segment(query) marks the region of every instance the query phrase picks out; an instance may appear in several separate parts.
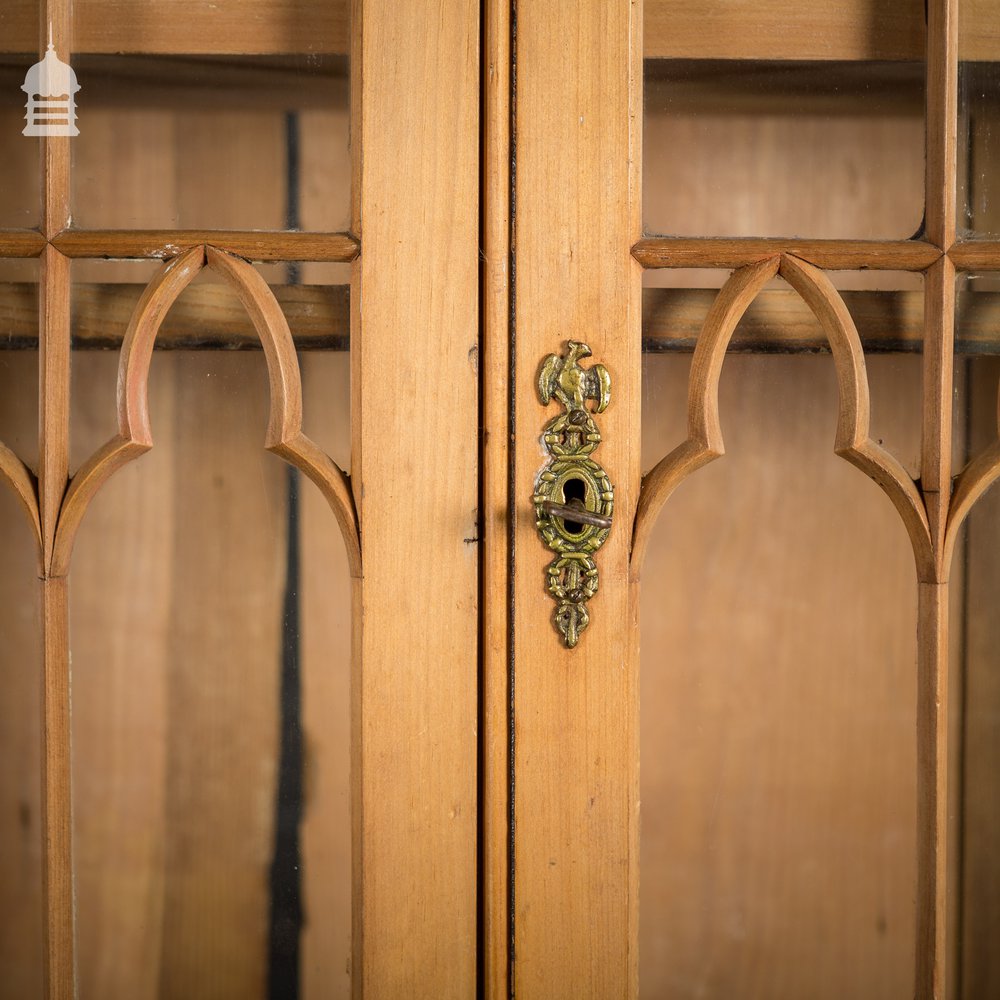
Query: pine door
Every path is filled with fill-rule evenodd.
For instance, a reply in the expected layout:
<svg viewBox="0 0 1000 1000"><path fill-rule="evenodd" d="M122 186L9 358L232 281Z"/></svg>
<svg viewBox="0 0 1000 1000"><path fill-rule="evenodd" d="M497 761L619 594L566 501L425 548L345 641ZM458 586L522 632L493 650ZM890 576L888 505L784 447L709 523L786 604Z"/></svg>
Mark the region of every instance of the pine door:
<svg viewBox="0 0 1000 1000"><path fill-rule="evenodd" d="M514 65L510 80L488 81L485 353L508 378L484 382L486 533L484 608L486 829L509 830L506 851L487 835L485 956L493 994L528 1000L586 997L985 997L996 991L996 866L995 721L995 499L982 495L997 476L995 322L985 318L997 257L992 200L997 6L960 0L923 3L646 3L516 4L486 24L498 62ZM502 276L490 254L509 232L511 273ZM510 140L510 174L494 148ZM488 532L510 510L510 534Z"/></svg>
<svg viewBox="0 0 1000 1000"><path fill-rule="evenodd" d="M433 14L420 4L76 2L28 2L0 9L4 73L2 418L2 520L0 996L16 998L472 997L476 988L478 270L479 18L475 3L449 3ZM57 96L18 89L48 46L76 75L76 135L23 136L25 109Z"/></svg>
<svg viewBox="0 0 1000 1000"><path fill-rule="evenodd" d="M0 10L0 468L0 998L491 998L981 998L1000 992L997 634L997 354L995 148L999 11L992 0L676 3L663 0L416 2L17 0ZM48 46L76 75L77 135L22 136L25 116L69 95L34 93Z"/></svg>

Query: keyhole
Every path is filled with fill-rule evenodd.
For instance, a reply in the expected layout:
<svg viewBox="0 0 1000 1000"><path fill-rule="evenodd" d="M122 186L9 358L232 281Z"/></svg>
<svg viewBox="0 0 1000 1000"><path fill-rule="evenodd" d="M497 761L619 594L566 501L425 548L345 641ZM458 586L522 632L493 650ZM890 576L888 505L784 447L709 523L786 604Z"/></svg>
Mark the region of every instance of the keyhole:
<svg viewBox="0 0 1000 1000"><path fill-rule="evenodd" d="M576 500L585 506L586 496L586 483L581 479L574 477L566 480L563 485L564 503L569 504ZM584 530L585 524L564 517L565 530L570 534L578 535Z"/></svg>

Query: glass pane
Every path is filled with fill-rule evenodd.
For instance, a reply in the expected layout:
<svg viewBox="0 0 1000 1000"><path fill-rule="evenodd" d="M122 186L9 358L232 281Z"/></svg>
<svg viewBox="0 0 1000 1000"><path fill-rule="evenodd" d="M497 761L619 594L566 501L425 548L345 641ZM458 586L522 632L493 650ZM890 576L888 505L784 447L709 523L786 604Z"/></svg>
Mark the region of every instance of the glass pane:
<svg viewBox="0 0 1000 1000"><path fill-rule="evenodd" d="M876 13L864 23L817 5L781 6L780 17L755 3L673 5L647 4L644 43L645 112L643 145L644 221L647 232L687 236L769 236L843 238L908 238L920 228L923 208L924 107L923 2L912 0L892 8L895 29Z"/></svg>
<svg viewBox="0 0 1000 1000"><path fill-rule="evenodd" d="M347 32L343 30L344 4L335 4L336 26L324 8L314 34L301 30L317 14L317 4L304 0L283 4L189 5L181 23L166 0L142 0L114 48L102 32L89 30L100 0L73 5L79 30L74 62L82 88L79 118L80 135L74 140L74 220L79 226L94 228L180 228L346 230L350 224L350 185Z"/></svg>
<svg viewBox="0 0 1000 1000"><path fill-rule="evenodd" d="M81 997L268 997L279 987L311 1000L349 996L351 884L348 784L349 727L350 589L343 544L335 520L315 486L262 448L269 404L264 353L249 348L249 337L234 293L206 273L183 293L163 325L164 343L176 348L154 353L149 391L154 448L108 481L86 515L74 551L71 590L75 820ZM79 336L73 358L75 464L112 433L117 352L98 349ZM304 355L305 429L323 427L316 441L346 466L349 458L348 353ZM77 300L93 293L122 333L121 313L107 304L136 294L130 264L88 262L78 272L95 281L73 283ZM176 349L196 337L215 350ZM295 302L287 285L278 298Z"/></svg>
<svg viewBox="0 0 1000 1000"><path fill-rule="evenodd" d="M956 700L956 731L961 732L961 745L954 757L961 772L954 777L964 796L960 816L961 951L958 959L964 997L993 997L1000 989L1000 955L995 947L1000 929L1000 868L995 847L1000 840L1000 807L996 777L1000 763L1000 687L997 668L1000 631L996 610L1000 581L1000 491L994 486L974 505L956 545L951 574L959 606L953 616L953 674L965 684ZM957 301L957 343L971 352L956 358L955 472L997 441L997 399L1000 380L1000 343L996 321L989 322L990 340L984 342L979 335L997 292L997 275L959 277Z"/></svg>
<svg viewBox="0 0 1000 1000"><path fill-rule="evenodd" d="M833 453L839 396L831 357L815 354L814 331L801 327L802 342L775 356L731 354L726 362L719 393L726 454L683 483L662 511L643 567L641 697L640 995L644 998L726 998L751 995L778 998L911 997L914 963L916 582L911 548L899 516L875 484ZM645 354L643 464L646 470L685 438L689 354ZM908 456L919 454L919 354L897 367L895 356L870 358L874 432ZM778 285L763 292L740 338L762 337L768 312L789 316ZM863 336L877 336L871 321L856 319ZM854 303L855 317L877 311Z"/></svg>
<svg viewBox="0 0 1000 1000"><path fill-rule="evenodd" d="M997 237L1000 233L1000 192L997 187L1000 176L1000 136L998 103L1000 99L1000 35L996 32L1000 19L1000 5L994 0L979 3L967 3L960 6L959 42L959 89L957 226L960 235Z"/></svg>
<svg viewBox="0 0 1000 1000"><path fill-rule="evenodd" d="M42 996L42 936L40 790L40 742L41 636L37 551L32 529L18 500L6 482L0 482L0 729L0 976L0 1000L35 1000ZM38 302L37 261L0 260L0 441L31 467L37 467Z"/></svg>
<svg viewBox="0 0 1000 1000"><path fill-rule="evenodd" d="M13 4L8 1L0 6L0 131L5 139L0 144L0 228L33 228L39 224L40 199L39 138L24 135L29 95L23 90L29 70L39 59L39 5L37 0L21 0Z"/></svg>

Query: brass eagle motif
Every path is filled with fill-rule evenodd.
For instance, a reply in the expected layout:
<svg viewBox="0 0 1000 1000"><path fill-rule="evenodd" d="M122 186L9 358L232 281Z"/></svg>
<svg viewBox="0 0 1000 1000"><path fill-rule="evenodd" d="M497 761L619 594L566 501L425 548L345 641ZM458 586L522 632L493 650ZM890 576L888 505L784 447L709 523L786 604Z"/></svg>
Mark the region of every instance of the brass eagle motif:
<svg viewBox="0 0 1000 1000"><path fill-rule="evenodd" d="M599 363L584 369L579 363L579 359L593 356L591 350L584 342L568 341L565 358L553 353L545 358L539 371L538 388L540 399L545 406L554 398L564 405L569 412L578 409L585 409L587 399L597 402L593 412L602 413L610 403L611 389L611 377L605 366Z"/></svg>

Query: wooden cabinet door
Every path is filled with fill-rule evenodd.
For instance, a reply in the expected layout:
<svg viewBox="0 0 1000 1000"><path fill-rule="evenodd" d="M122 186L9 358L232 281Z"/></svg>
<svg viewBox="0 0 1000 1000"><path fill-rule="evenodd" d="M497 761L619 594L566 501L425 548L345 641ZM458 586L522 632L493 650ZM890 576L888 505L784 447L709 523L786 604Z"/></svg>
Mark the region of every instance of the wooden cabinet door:
<svg viewBox="0 0 1000 1000"><path fill-rule="evenodd" d="M498 4L486 21L487 61L510 58L512 77L486 80L484 353L509 379L486 372L484 664L485 967L492 994L534 998L709 996L957 996L959 974L988 981L960 944L956 915L987 928L990 913L960 899L959 841L975 854L982 806L958 800L964 720L952 697L964 666L955 650L983 595L964 591L965 561L955 544L972 503L996 476L995 448L975 456L950 401L966 406L966 362L955 365L955 273L997 266L995 245L971 229L956 241L956 145L959 5L952 0L920 5L836 4L821 25L808 5L518 3L511 23ZM585 408L578 425L601 436L592 453L614 487L611 528L572 586L537 527L544 499L570 502L550 444L568 447L555 416ZM568 643L557 616L585 602L587 626ZM982 44L976 4L964 4L970 53ZM588 487L589 512L607 517L609 507ZM896 303L887 324L873 318L879 300ZM726 360L735 331L737 349L769 356ZM795 360L771 355L805 351L827 357ZM510 534L498 523L506 499ZM648 352L676 355L654 366Z"/></svg>
<svg viewBox="0 0 1000 1000"><path fill-rule="evenodd" d="M478 570L477 566L479 23L478 4L323 3L113 4L52 1L9 5L0 15L9 68L22 75L49 47L78 74L77 135L21 136L24 96L12 82L11 131L0 256L28 263L4 280L12 342L37 352L38 455L15 424L35 401L22 364L2 374L5 409L0 477L29 517L3 524L38 561L0 557L16 594L40 577L37 622L30 599L4 607L6 705L3 718L30 774L32 733L42 735L40 814L19 768L4 768L2 808L25 828L2 847L3 995L23 997L464 997L476 993ZM42 698L32 704L21 677L37 647ZM284 728L287 685L305 690L303 713ZM298 473L242 447L250 435ZM299 812L274 816L289 789ZM307 353L308 326L325 354ZM95 331L112 353L93 352Z"/></svg>

